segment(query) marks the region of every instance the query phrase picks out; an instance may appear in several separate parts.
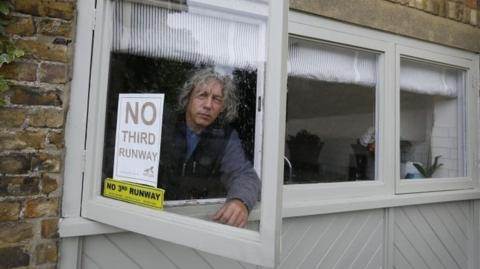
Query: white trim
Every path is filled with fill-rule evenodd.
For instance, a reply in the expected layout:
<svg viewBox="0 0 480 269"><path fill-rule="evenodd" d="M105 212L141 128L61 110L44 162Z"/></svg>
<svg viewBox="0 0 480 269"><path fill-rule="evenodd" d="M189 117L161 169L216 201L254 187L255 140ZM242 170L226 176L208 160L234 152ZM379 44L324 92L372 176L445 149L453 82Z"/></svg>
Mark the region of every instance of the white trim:
<svg viewBox="0 0 480 269"><path fill-rule="evenodd" d="M109 225L104 224L84 218L80 217L75 218L66 218L60 219L59 226L59 234L61 238L65 238L79 236L85 236L99 234L106 234L113 233L122 232L126 231Z"/></svg>
<svg viewBox="0 0 480 269"><path fill-rule="evenodd" d="M82 263L83 239L79 237L72 237L68 238L62 238L60 242L60 253L58 263L58 268L70 269L79 268L83 268Z"/></svg>
<svg viewBox="0 0 480 269"><path fill-rule="evenodd" d="M480 208L480 201L476 200L471 202L471 209L472 215L471 213L472 220L471 225L471 233L474 237L469 239L471 240L469 249L470 249L468 255L469 269L474 269L479 268L480 264L480 256L478 255L480 248L480 216L479 212Z"/></svg>
<svg viewBox="0 0 480 269"><path fill-rule="evenodd" d="M283 217L294 217L314 215L333 213L355 211L383 208L387 208L403 206L455 201L480 199L480 190L462 190L460 191L453 191L431 192L419 194L395 194L379 196L366 196L348 199L335 199L298 202L284 201Z"/></svg>
<svg viewBox="0 0 480 269"><path fill-rule="evenodd" d="M480 190L458 190L456 191L448 191L421 193L410 194L373 196L342 199L332 199L324 201L316 201L308 202L308 201L292 203L288 201L284 201L282 214L283 218L289 218L332 213L376 209L383 208L388 211L393 208L412 205L467 200L475 200L480 199ZM80 217L76 218L63 218L59 224L59 232L61 238L76 236L124 232L126 231L121 229L84 218ZM261 212L257 209L251 212L250 220L257 220Z"/></svg>
<svg viewBox="0 0 480 269"><path fill-rule="evenodd" d="M83 179L84 163L84 151L85 137L87 122L87 109L85 105L88 103L88 94L90 67L90 61L92 38L93 30L85 26L90 24L95 18L95 0L86 0L78 2L78 12L75 42L73 66L73 75L66 122L65 133L65 141L66 149L64 177L62 199L62 217L75 217L80 215L80 210Z"/></svg>
<svg viewBox="0 0 480 269"><path fill-rule="evenodd" d="M395 235L394 228L395 227L394 220L394 208L388 208L384 210L384 243L383 268L394 268L394 233Z"/></svg>

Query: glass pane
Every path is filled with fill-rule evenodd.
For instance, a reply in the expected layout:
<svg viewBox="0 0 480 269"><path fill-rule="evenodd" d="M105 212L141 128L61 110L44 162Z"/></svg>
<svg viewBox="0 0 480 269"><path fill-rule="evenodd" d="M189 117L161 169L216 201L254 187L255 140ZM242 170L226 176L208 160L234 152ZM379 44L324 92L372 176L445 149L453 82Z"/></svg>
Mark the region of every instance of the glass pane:
<svg viewBox="0 0 480 269"><path fill-rule="evenodd" d="M401 58L400 93L400 175L402 179L433 178L460 177L465 175L464 149L465 131L465 115L464 94L465 90L464 71L438 65Z"/></svg>
<svg viewBox="0 0 480 269"><path fill-rule="evenodd" d="M215 220L219 222L230 222L235 226L242 226L247 218L228 215L233 209L247 215L259 199L261 184L257 173L253 167L254 156L257 91L262 88L264 62L262 48L263 21L251 23L246 19L230 19L228 15L215 17L189 12L184 1L175 1L167 5L154 6L117 0L113 5L113 34L110 61L102 180L115 176L115 157L142 158L139 149L134 147L120 151L116 147L117 120L119 105L119 94L146 94L159 93L164 94L164 104L161 112L163 118L159 148L158 179L157 187L165 190L165 210L177 210L179 206L195 205L199 210L193 214L210 220L222 205L229 206ZM137 143L148 142L148 133L143 140L141 129L125 133L122 139ZM139 113L132 104L127 115ZM127 171L132 167L121 167Z"/></svg>
<svg viewBox="0 0 480 269"><path fill-rule="evenodd" d="M375 161L376 143L375 118L377 74L377 55L369 52L326 44L319 42L290 37L289 46L289 74L288 79L286 144L285 149L285 184L371 180L375 180Z"/></svg>

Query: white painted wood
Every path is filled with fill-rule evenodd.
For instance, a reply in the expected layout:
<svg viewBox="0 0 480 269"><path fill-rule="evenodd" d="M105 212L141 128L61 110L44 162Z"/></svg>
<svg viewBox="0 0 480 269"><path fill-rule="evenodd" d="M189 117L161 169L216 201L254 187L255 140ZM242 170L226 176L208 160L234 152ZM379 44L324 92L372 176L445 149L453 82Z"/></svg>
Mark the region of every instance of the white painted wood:
<svg viewBox="0 0 480 269"><path fill-rule="evenodd" d="M382 268L383 246L383 228L384 218L383 210L371 210L358 212L286 219L282 237L289 246L285 246L281 256L281 264L275 268L353 268ZM222 269L226 268L239 269L256 269L255 265L240 262L178 245L132 233L121 233L102 236L90 236L86 238L84 261L88 260L89 264L95 264L101 268L107 264L109 260L116 259L126 263L133 268L137 265L147 269L152 268L178 268L187 269L192 268ZM336 233L341 230L344 233ZM108 248L105 252L102 248Z"/></svg>
<svg viewBox="0 0 480 269"><path fill-rule="evenodd" d="M124 232L124 230L108 225L84 218L78 217L76 218L66 218L60 219L59 226L59 233L60 237L64 238L89 235L102 234Z"/></svg>
<svg viewBox="0 0 480 269"><path fill-rule="evenodd" d="M480 255L478 255L480 252L479 244L480 234L480 216L479 211L480 213L479 201L471 201L472 207L472 219L473 217L472 225L469 230L471 235L471 238L469 246L469 269L479 268L480 262Z"/></svg>
<svg viewBox="0 0 480 269"><path fill-rule="evenodd" d="M83 250L85 256L100 268L131 269L137 268L142 269L138 261L133 260L125 254L121 248L113 242L111 240L108 236L104 235L98 235L90 238L84 242Z"/></svg>
<svg viewBox="0 0 480 269"><path fill-rule="evenodd" d="M60 254L58 262L58 268L81 268L82 256L83 255L82 250L82 245L83 239L80 237L73 237L69 238L64 238L60 240Z"/></svg>
<svg viewBox="0 0 480 269"><path fill-rule="evenodd" d="M84 266L80 268L98 269L102 269L103 268L99 267L92 259L87 256L84 256L83 265ZM60 268L62 268L61 266Z"/></svg>
<svg viewBox="0 0 480 269"><path fill-rule="evenodd" d="M77 7L78 11L76 24L72 80L69 101L70 99L67 115L65 131L65 143L66 147L64 176L62 202L62 217L78 217L80 214L80 209L84 167L85 136L87 123L87 111L90 65L91 49L93 30L89 27L94 18L95 0L78 1Z"/></svg>
<svg viewBox="0 0 480 269"><path fill-rule="evenodd" d="M114 235L107 235L108 239L128 257L132 260L134 260L143 268L158 268L161 264L161 268L170 269L174 269L178 268L176 264L171 261L167 256L165 256L161 250L156 248L156 247L151 241L152 239L147 237L136 234L130 233L121 233ZM198 268L208 268L206 267L198 266ZM152 257L157 257L156 259L152 259Z"/></svg>
<svg viewBox="0 0 480 269"><path fill-rule="evenodd" d="M464 201L392 208L387 215L384 209L291 218L284 219L282 238L284 245L281 255L280 264L275 268L302 268L337 269L378 268L417 269L422 268L435 269L476 268L469 267L469 259L478 260L478 254L473 251L470 241L474 236L472 228L474 212L471 201ZM156 264L158 268L171 268L161 266L166 259L177 268L187 269L202 268L222 269L226 268L241 269L253 269L258 267L252 265L159 240L132 233L124 233L105 236L90 236L85 238L84 263L96 264L90 268L113 268L104 267L110 259L129 259L128 264L135 268L135 264L140 264L145 268L152 268L146 265ZM389 243L392 248L392 258L391 265L387 265L384 252L389 250ZM385 238L389 229L393 235L391 239ZM150 243L156 250L146 249ZM480 229L477 220L476 233ZM149 262L139 261L140 258ZM109 248L105 252L102 248ZM472 257L469 253L476 253Z"/></svg>
<svg viewBox="0 0 480 269"><path fill-rule="evenodd" d="M362 210L384 208L395 207L419 204L426 204L444 202L466 200L473 200L480 199L480 191L476 190L449 191L439 192L432 192L408 194L396 195L388 195L364 197L317 200L301 202L297 202L290 200L285 201L283 205L283 217L316 215L321 214Z"/></svg>
<svg viewBox="0 0 480 269"><path fill-rule="evenodd" d="M264 143L262 161L262 183L261 198L262 202L260 216L260 236L263 246L261 257L267 261L258 264L265 266L272 267L278 264L281 248L282 200L283 194L282 190L283 184L285 127L286 121L286 109L287 55L287 18L289 7L289 1L283 0L281 1L270 1L268 32L266 80L264 122Z"/></svg>
<svg viewBox="0 0 480 269"><path fill-rule="evenodd" d="M469 207L470 202L443 203L432 205L422 205L398 208L394 209L395 215L394 262L396 268L403 268L407 264L414 268L443 268L450 269L459 268L461 269L468 268L469 259L474 258L469 255L471 246L470 241L473 235L470 230L466 230L467 234L460 231L472 225L472 213L465 214L464 209ZM457 215L453 215L452 209L454 209Z"/></svg>

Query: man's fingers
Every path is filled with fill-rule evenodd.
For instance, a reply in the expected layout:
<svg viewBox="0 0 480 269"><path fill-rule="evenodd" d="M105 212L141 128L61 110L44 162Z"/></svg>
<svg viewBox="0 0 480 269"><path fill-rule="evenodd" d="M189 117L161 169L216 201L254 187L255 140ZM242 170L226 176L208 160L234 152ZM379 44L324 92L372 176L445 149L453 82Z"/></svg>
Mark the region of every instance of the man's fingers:
<svg viewBox="0 0 480 269"><path fill-rule="evenodd" d="M239 210L240 209L234 208L230 211L232 211L232 215L228 218L227 224L233 226L238 226L239 224L239 223L238 219L240 219L241 211Z"/></svg>
<svg viewBox="0 0 480 269"><path fill-rule="evenodd" d="M216 213L213 217L213 220L221 223L226 224L233 226L239 227L243 227L246 225L248 218L248 212L246 208L240 200L230 200L223 205Z"/></svg>
<svg viewBox="0 0 480 269"><path fill-rule="evenodd" d="M225 210L225 205L223 205L215 214L213 217L214 222L215 221L219 221L223 214Z"/></svg>

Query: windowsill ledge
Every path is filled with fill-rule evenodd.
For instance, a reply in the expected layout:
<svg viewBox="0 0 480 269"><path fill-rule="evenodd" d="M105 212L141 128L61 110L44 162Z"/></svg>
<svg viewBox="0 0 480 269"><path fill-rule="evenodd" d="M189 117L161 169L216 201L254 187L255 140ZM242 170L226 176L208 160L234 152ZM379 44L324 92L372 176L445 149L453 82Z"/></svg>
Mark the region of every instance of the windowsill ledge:
<svg viewBox="0 0 480 269"><path fill-rule="evenodd" d="M396 207L422 204L470 200L480 199L480 189L471 189L469 190L461 190L408 194L386 195L380 195L364 197L335 199L298 202L284 202L283 211L283 218L299 217L306 216L344 212ZM81 217L69 217L67 218L62 218L59 224L59 233L61 238L80 236L87 236L91 235L124 232L124 230L108 225L97 222ZM260 215L259 205L251 212L250 220L258 220Z"/></svg>

